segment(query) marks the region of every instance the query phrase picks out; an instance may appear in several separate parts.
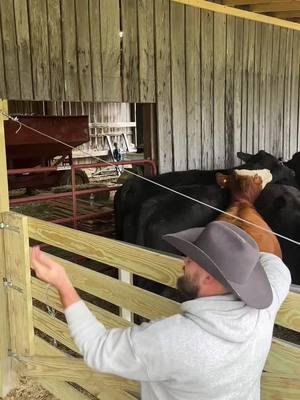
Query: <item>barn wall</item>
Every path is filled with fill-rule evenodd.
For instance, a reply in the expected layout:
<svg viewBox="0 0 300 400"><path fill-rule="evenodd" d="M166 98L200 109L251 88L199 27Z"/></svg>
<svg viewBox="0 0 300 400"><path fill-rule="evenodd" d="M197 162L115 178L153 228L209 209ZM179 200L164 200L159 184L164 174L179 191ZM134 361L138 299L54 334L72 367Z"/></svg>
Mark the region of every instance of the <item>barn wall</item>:
<svg viewBox="0 0 300 400"><path fill-rule="evenodd" d="M234 164L236 151L242 150L251 152L263 148L277 155L287 158L300 148L299 93L300 31L288 29L182 5L168 0L79 0L0 0L1 23L0 36L0 98L30 100L124 102L156 102L160 172L176 169L221 167ZM124 34L121 40L120 31Z"/></svg>

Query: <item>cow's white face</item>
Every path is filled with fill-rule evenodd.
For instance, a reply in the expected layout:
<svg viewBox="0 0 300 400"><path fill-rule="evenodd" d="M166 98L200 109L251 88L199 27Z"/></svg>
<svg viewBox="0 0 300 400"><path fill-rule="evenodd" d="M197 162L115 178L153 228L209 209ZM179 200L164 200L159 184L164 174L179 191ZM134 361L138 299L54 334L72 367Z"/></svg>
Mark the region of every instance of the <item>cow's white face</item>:
<svg viewBox="0 0 300 400"><path fill-rule="evenodd" d="M265 186L272 181L272 175L270 171L271 170L266 169L256 170L244 170L246 169L237 170L236 168L235 173L236 175L241 176L255 177L256 175L260 177L262 182L262 188L263 190Z"/></svg>

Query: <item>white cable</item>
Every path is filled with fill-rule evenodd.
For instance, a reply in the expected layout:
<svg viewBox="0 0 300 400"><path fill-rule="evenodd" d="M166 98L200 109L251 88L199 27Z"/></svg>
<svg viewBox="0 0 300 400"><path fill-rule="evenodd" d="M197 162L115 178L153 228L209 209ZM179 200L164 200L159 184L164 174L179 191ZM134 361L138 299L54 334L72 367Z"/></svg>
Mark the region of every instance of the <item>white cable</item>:
<svg viewBox="0 0 300 400"><path fill-rule="evenodd" d="M275 232L269 229L264 228L257 225L249 221L243 219L237 216L231 214L218 208L184 194L173 189L153 181L143 176L137 174L124 168L127 173L132 175L157 186L174 193L180 196L207 207L226 215L257 228L269 233L273 234L281 238L297 245L300 245L300 242ZM58 139L52 137L44 133L21 122L15 116L15 118L1 110L0 111L4 116L25 127L41 135L64 145L70 148L75 150L76 148ZM108 165L115 167L115 165L98 157L93 155L88 152L83 150L78 150L82 153L89 156L91 158L93 158Z"/></svg>

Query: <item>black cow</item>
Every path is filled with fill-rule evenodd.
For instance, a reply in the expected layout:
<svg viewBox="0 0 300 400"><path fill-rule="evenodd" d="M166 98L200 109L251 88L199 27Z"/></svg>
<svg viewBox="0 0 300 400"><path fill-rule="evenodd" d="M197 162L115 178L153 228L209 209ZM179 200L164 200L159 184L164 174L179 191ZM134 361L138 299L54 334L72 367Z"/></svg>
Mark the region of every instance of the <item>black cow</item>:
<svg viewBox="0 0 300 400"><path fill-rule="evenodd" d="M300 152L298 152L293 155L292 159L284 163L287 167L295 171L295 177L297 182L300 188Z"/></svg>
<svg viewBox="0 0 300 400"><path fill-rule="evenodd" d="M161 239L164 234L171 233L189 228L200 226L205 226L212 221L218 216L219 212L206 206L189 199L183 197L175 193L166 193L152 197L144 202L141 208L138 219L136 244L166 252L174 252L174 248L169 245L168 243ZM188 186L176 187L173 189L192 198L220 209L225 209L229 203L229 192L220 188L217 184L212 185L194 185Z"/></svg>
<svg viewBox="0 0 300 400"><path fill-rule="evenodd" d="M255 164L259 163L262 158L263 160L264 168L269 169L272 173L273 176L272 183L278 183L295 187L299 187L300 175L300 152L295 154L292 160L284 163L281 159L278 159L272 155L262 150L257 153L258 154L253 155L249 153L241 152L237 152L237 157L247 164ZM298 182L297 175L298 170L299 181Z"/></svg>
<svg viewBox="0 0 300 400"><path fill-rule="evenodd" d="M114 199L115 222L116 236L117 239L133 243L136 242L135 230L131 230L130 227L135 227L139 216L139 210L144 201L154 196L167 193L166 189L160 187L152 183L153 182L158 183L169 188L173 188L176 186L188 186L196 184L210 184L215 182L215 171L188 170L190 171L181 171L165 173L154 177L148 178L151 182L140 179L142 178L135 177L126 181L120 189L116 193Z"/></svg>
<svg viewBox="0 0 300 400"><path fill-rule="evenodd" d="M205 206L184 198L176 194L171 193L169 194L156 196L146 201L141 209L138 225L138 229L137 244L161 251L177 254L175 250L168 245L162 238L164 234L178 231L198 226L205 226L216 218L219 213ZM268 184L259 197L255 204L258 211L269 225L275 232L300 242L300 191L296 188L291 186L276 184ZM226 209L229 203L229 196L227 190L220 189L217 185L210 185L206 186L194 185L190 187L176 188L182 193L187 194L196 199L209 204L222 210ZM292 243L284 239L279 238L282 249L283 259L291 271L292 279L293 283L300 284L300 246ZM160 285L156 285L158 290Z"/></svg>
<svg viewBox="0 0 300 400"><path fill-rule="evenodd" d="M151 178L151 181L156 182L170 188L195 185L211 185L215 184L215 176L218 171L229 175L233 169L243 168L252 170L265 168L269 169L272 173L273 178L272 182L296 185L294 176L294 172L285 166L275 157L263 151L259 151L256 155L249 155L246 163L240 166L225 170L213 170L205 171L195 170L165 173ZM137 227L140 216L140 211L144 202L152 197L167 194L167 190L139 178L134 178L129 180L120 188L116 194L114 202L116 226L116 238L122 240L133 243L137 243Z"/></svg>

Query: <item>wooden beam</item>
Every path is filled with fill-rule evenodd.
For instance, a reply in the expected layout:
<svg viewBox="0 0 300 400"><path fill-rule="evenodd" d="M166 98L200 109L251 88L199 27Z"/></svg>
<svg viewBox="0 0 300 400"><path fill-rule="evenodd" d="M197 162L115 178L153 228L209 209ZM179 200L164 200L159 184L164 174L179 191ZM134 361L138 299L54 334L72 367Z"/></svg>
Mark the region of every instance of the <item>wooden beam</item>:
<svg viewBox="0 0 300 400"><path fill-rule="evenodd" d="M270 373L263 373L261 383L261 391L263 400L299 400L300 383L298 378L294 379L287 376L283 377L276 374Z"/></svg>
<svg viewBox="0 0 300 400"><path fill-rule="evenodd" d="M9 211L9 203L8 184L7 173L6 156L5 137L4 126L4 122L7 118L2 115L1 111L8 113L8 105L7 100L0 99L0 185L1 189L0 204L0 212Z"/></svg>
<svg viewBox="0 0 300 400"><path fill-rule="evenodd" d="M88 400L91 398L86 395L85 395L74 388L69 384L64 382L60 382L55 379L41 379L37 381L47 390L54 395L57 399L62 400L68 399L77 400Z"/></svg>
<svg viewBox="0 0 300 400"><path fill-rule="evenodd" d="M294 2L288 3L289 2L271 3L252 5L249 6L249 11L255 12L258 13L277 12L284 11L300 10L300 2Z"/></svg>
<svg viewBox="0 0 300 400"><path fill-rule="evenodd" d="M78 231L51 223L29 217L29 234L31 238L75 253L104 263L108 265L123 269L127 271L164 284L172 287L176 287L176 282L178 277L182 272L183 263L181 259L169 256L114 240Z"/></svg>
<svg viewBox="0 0 300 400"><path fill-rule="evenodd" d="M103 299L111 303L124 308L149 319L156 319L176 314L179 310L179 305L175 302L139 288L97 272L87 269L76 264L51 255L50 257L60 264L64 266L75 287L93 295Z"/></svg>
<svg viewBox="0 0 300 400"><path fill-rule="evenodd" d="M278 375L288 376L291 379L295 379L299 378L300 372L300 350L299 346L290 343L286 341L277 339L273 339L271 349L266 363L264 367L264 371L274 373Z"/></svg>
<svg viewBox="0 0 300 400"><path fill-rule="evenodd" d="M262 4L271 3L271 1L272 1L272 4L278 2L282 2L282 0L228 0L223 0L222 3L227 6L233 6L231 7L249 5ZM292 0L287 0L286 3L291 2L295 2Z"/></svg>
<svg viewBox="0 0 300 400"><path fill-rule="evenodd" d="M116 387L118 383L117 381L114 387L112 384L106 385L106 383L103 379L101 374L98 374L99 379L90 382L89 380L78 380L74 379L73 382L79 385L84 389L92 394L100 400L133 400L133 397L123 390ZM70 358L70 356L54 347L44 340L36 336L35 339L35 346L37 354L43 356L50 356L65 359L66 357ZM48 387L43 384L46 382L48 383L54 381L59 386L68 390L68 388L66 388L67 384L56 379L41 378L37 378L38 382L39 382L46 388ZM135 383L135 388L131 388L134 393L138 393L138 387ZM74 397L65 396L63 399L70 399ZM121 378L116 378L117 379L123 379ZM130 386L132 386L130 381ZM108 382L111 383L111 380Z"/></svg>
<svg viewBox="0 0 300 400"><path fill-rule="evenodd" d="M41 281L36 278L32 278L32 294L33 298L38 300L43 303L47 303L48 306L60 312L64 312L59 295L55 289L51 289L46 292L47 288L47 284ZM129 322L114 314L101 308L94 305L89 302L85 301L85 303L90 310L100 322L102 322L105 327L110 328L128 327L130 324ZM47 292L47 298L45 297Z"/></svg>
<svg viewBox="0 0 300 400"><path fill-rule="evenodd" d="M10 326L11 346L11 350L18 355L31 355L34 353L33 338L34 337L32 311L31 278L29 251L29 245L27 217L16 213L8 212L3 214L3 220L7 228L4 228L4 242L5 252L6 274L7 281L11 283L12 286L8 288L8 303Z"/></svg>
<svg viewBox="0 0 300 400"><path fill-rule="evenodd" d="M273 17L286 19L293 18L300 18L300 10L298 11L284 11L272 13L272 15Z"/></svg>
<svg viewBox="0 0 300 400"><path fill-rule="evenodd" d="M290 292L277 314L276 320L276 324L296 331L300 333L300 293L296 293Z"/></svg>
<svg viewBox="0 0 300 400"><path fill-rule="evenodd" d="M300 31L300 25L296 23L264 15L262 15L232 7L229 7L224 5L212 3L208 1L202 0L171 0L179 3L188 5L203 9L221 13L249 20L253 20L255 21L273 25L295 30Z"/></svg>
<svg viewBox="0 0 300 400"><path fill-rule="evenodd" d="M24 357L20 357L20 360L26 364L22 375L38 379L49 378L53 378L56 380L61 382L66 381L82 383L88 382L90 384L98 382L110 388L116 388L137 393L138 384L130 380L107 374L99 373L94 371L87 366L82 359L77 359L63 354L60 356L44 356Z"/></svg>
<svg viewBox="0 0 300 400"><path fill-rule="evenodd" d="M10 347L9 320L8 316L7 291L2 283L3 279L7 277L5 258L4 241L4 230L0 230L0 311L0 324L1 328L0 341L0 397L4 397L16 384L17 379L14 377L13 372L12 362L8 355L8 350ZM0 202L0 222L3 222L3 215L2 213L9 210L8 184L7 181L6 156L4 128L4 118L2 114L0 114L0 185L1 189ZM0 100L0 110L7 112L7 100Z"/></svg>

